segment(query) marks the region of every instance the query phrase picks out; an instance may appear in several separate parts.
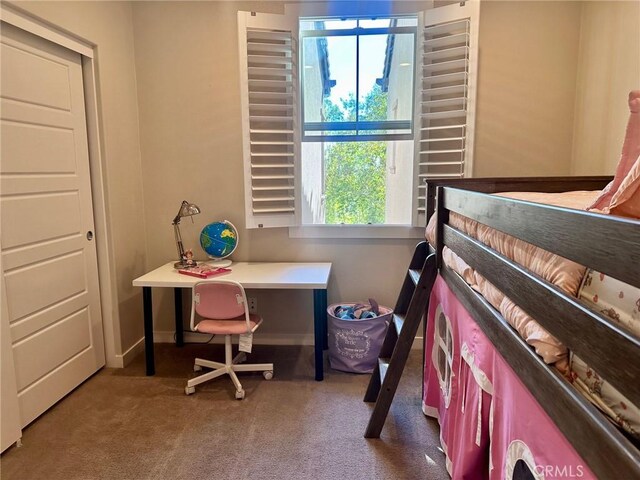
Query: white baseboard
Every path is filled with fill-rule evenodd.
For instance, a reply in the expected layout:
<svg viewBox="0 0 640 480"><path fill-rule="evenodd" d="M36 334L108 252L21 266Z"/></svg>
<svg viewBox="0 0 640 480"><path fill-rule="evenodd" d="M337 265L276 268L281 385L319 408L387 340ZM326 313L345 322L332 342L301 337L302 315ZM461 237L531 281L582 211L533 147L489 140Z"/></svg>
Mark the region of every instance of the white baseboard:
<svg viewBox="0 0 640 480"><path fill-rule="evenodd" d="M144 337L142 337L132 346L128 350L122 354L115 354L115 361L113 365L108 365L109 367L122 368L126 367L137 355L144 351Z"/></svg>

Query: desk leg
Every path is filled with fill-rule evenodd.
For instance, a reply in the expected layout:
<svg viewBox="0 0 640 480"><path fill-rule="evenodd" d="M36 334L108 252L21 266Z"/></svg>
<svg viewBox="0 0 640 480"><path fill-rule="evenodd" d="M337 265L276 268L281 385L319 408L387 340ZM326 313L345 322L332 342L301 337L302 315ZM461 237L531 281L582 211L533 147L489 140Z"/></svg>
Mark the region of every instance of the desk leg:
<svg viewBox="0 0 640 480"><path fill-rule="evenodd" d="M154 348L153 333L153 321L152 300L151 287L143 287L143 302L144 322L145 344L146 376L151 376L155 374Z"/></svg>
<svg viewBox="0 0 640 480"><path fill-rule="evenodd" d="M327 289L314 289L314 338L315 360L315 381L323 381L323 352L327 347L327 315L326 311L327 307Z"/></svg>
<svg viewBox="0 0 640 480"><path fill-rule="evenodd" d="M174 296L175 335L176 335L175 340L176 346L180 347L184 346L183 323L183 311L182 292L182 288L174 288Z"/></svg>

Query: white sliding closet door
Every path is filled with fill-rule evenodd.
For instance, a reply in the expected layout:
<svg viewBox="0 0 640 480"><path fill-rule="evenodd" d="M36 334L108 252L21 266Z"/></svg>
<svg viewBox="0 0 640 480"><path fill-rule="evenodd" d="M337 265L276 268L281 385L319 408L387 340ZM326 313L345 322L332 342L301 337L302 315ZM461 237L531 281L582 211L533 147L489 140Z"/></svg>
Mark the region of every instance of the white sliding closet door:
<svg viewBox="0 0 640 480"><path fill-rule="evenodd" d="M104 365L104 349L95 242L92 206L81 58L79 54L3 23L0 50L1 72L0 95L1 139L0 185L2 280L3 323L8 324L15 372L21 426L25 426Z"/></svg>

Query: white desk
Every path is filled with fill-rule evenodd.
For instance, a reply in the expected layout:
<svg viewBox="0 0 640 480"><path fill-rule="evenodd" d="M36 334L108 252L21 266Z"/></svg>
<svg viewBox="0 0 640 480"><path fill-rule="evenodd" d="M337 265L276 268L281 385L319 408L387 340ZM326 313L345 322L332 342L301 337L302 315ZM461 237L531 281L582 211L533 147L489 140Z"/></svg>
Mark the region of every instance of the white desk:
<svg viewBox="0 0 640 480"><path fill-rule="evenodd" d="M248 289L290 289L313 290L314 304L315 379L319 381L323 379L323 352L327 347L327 286L332 263L278 263L238 262L231 265L231 272L213 277L237 281ZM153 334L153 319L151 287L174 288L176 339L176 346L183 346L182 297L182 288L189 288L202 279L178 273L173 267L174 262L170 262L134 280L132 286L143 287L146 370L147 375L155 375L155 368Z"/></svg>

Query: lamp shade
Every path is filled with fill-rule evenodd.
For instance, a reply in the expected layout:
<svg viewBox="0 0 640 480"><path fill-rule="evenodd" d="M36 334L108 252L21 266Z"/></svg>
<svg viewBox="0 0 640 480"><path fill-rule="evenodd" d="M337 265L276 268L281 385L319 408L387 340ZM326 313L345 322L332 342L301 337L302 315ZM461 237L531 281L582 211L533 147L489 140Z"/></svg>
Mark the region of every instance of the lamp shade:
<svg viewBox="0 0 640 480"><path fill-rule="evenodd" d="M200 210L198 206L192 203L190 203L185 200L182 203L178 213L174 219L174 224L180 222L180 218L192 216L200 213Z"/></svg>
<svg viewBox="0 0 640 480"><path fill-rule="evenodd" d="M200 210L198 206L194 204L183 201L180 211L180 217L192 216L200 213Z"/></svg>

